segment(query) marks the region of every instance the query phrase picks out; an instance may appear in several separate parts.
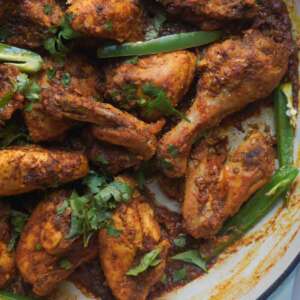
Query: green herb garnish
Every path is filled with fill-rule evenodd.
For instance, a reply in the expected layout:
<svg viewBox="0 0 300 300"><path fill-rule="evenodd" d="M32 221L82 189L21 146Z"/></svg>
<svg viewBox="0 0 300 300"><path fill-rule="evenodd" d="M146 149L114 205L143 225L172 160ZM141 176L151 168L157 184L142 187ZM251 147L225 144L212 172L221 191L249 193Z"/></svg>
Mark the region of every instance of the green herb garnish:
<svg viewBox="0 0 300 300"><path fill-rule="evenodd" d="M179 248L182 248L186 246L186 235L184 234L179 234L177 238L173 240L174 245Z"/></svg>
<svg viewBox="0 0 300 300"><path fill-rule="evenodd" d="M187 276L187 269L184 267L180 269L175 271L172 277L173 277L173 282L175 283L185 280Z"/></svg>
<svg viewBox="0 0 300 300"><path fill-rule="evenodd" d="M49 16L50 14L51 16L53 12L53 8L52 5L48 4L45 4L44 7L44 13Z"/></svg>
<svg viewBox="0 0 300 300"><path fill-rule="evenodd" d="M64 258L60 260L59 263L59 267L66 270L70 270L71 269L73 265L72 264L68 259Z"/></svg>
<svg viewBox="0 0 300 300"><path fill-rule="evenodd" d="M169 154L173 157L177 157L179 153L179 150L173 145L169 145L167 150Z"/></svg>
<svg viewBox="0 0 300 300"><path fill-rule="evenodd" d="M161 261L162 260L158 258L162 249L158 248L151 251L145 255L143 257L138 265L130 269L126 274L126 275L131 276L137 276L142 273L146 271L148 268L157 266Z"/></svg>
<svg viewBox="0 0 300 300"><path fill-rule="evenodd" d="M176 255L172 257L173 260L177 260L182 261L193 264L200 268L206 272L207 272L207 268L206 263L201 257L198 251L196 250L190 250Z"/></svg>
<svg viewBox="0 0 300 300"><path fill-rule="evenodd" d="M113 24L111 20L109 20L105 22L104 27L106 30L111 32L113 29Z"/></svg>
<svg viewBox="0 0 300 300"><path fill-rule="evenodd" d="M68 87L70 85L71 81L71 76L70 74L66 72L66 73L63 74L61 81L64 86L64 87Z"/></svg>
<svg viewBox="0 0 300 300"><path fill-rule="evenodd" d="M14 250L17 243L25 225L27 221L29 216L26 214L18 211L12 210L10 216L10 223L12 227L11 238L8 245L8 250L10 251Z"/></svg>

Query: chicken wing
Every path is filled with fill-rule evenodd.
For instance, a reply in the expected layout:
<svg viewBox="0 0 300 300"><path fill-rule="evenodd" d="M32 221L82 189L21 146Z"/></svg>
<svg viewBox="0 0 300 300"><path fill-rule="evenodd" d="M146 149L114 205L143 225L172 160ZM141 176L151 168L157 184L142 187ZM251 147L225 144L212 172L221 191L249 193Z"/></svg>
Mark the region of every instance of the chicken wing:
<svg viewBox="0 0 300 300"><path fill-rule="evenodd" d="M54 116L62 119L67 118L79 121L92 123L99 126L93 128L93 134L101 141L107 142L112 144L126 147L131 151L139 155L144 159L149 159L155 154L157 141L155 135L153 134L150 126L131 115L118 109L111 105L106 103L101 103L90 97L85 97L68 94L66 90L58 86L55 95L49 90L44 90L42 93L44 107L48 112Z"/></svg>
<svg viewBox="0 0 300 300"><path fill-rule="evenodd" d="M10 251L9 246L8 248L10 237L10 226L9 222L10 210L9 206L3 202L0 202L0 288L3 288L12 278L15 272L15 259L13 251Z"/></svg>
<svg viewBox="0 0 300 300"><path fill-rule="evenodd" d="M45 39L51 35L50 29L54 27L59 26L62 20L63 14L61 7L57 4L56 0L17 0L19 1L14 1L14 3L6 13L5 22L8 32L7 43L23 47L36 48L42 46Z"/></svg>
<svg viewBox="0 0 300 300"><path fill-rule="evenodd" d="M260 132L254 132L226 159L226 153L213 145L209 145L205 140L196 147L189 162L189 165L186 177L185 193L182 211L186 230L190 234L195 238L211 238L219 231L225 220L236 213L240 208L244 202L248 200L251 195L268 182L275 168L275 156L272 144L268 138Z"/></svg>
<svg viewBox="0 0 300 300"><path fill-rule="evenodd" d="M12 114L18 109L22 108L24 104L24 97L19 93L15 91L18 78L20 74L19 70L15 67L3 64L0 64L0 125L11 118Z"/></svg>
<svg viewBox="0 0 300 300"><path fill-rule="evenodd" d="M141 300L146 299L151 287L160 280L163 275L166 264L166 258L169 246L169 242L162 237L159 225L155 219L153 210L138 191L136 189L130 203L119 206L112 217L116 229L120 231L120 237L114 237L108 234L106 229L101 230L99 234L99 245L100 261L107 281L116 299L125 300ZM160 257L161 261L157 266L153 267L136 277L126 275L129 269L133 267L145 253L157 248L161 248Z"/></svg>
<svg viewBox="0 0 300 300"><path fill-rule="evenodd" d="M192 52L186 51L178 51L176 52L154 55L144 58L140 58L136 64L126 62L114 68L109 69L106 73L106 97L115 101L119 106L128 110L134 108L141 108L139 104L140 99L147 99L143 93L143 85L150 84L165 91L173 106L176 106L189 89L195 74L196 64L196 57ZM160 116L158 112L154 112L149 116L143 108L141 113L144 117L152 119Z"/></svg>
<svg viewBox="0 0 300 300"><path fill-rule="evenodd" d="M73 16L71 24L74 30L88 36L115 40L120 42L129 41L135 41L143 39L143 32L145 21L143 17L143 12L137 0L77 0L73 0L67 12Z"/></svg>
<svg viewBox="0 0 300 300"><path fill-rule="evenodd" d="M166 7L167 11L171 14L178 16L186 21L194 24L204 29L216 29L222 27L224 21L240 20L244 19L253 18L257 14L258 8L257 1L253 0L180 0L158 0L162 5Z"/></svg>
<svg viewBox="0 0 300 300"><path fill-rule="evenodd" d="M202 75L198 83L198 88L196 97L193 104L186 114L190 122L183 120L163 137L159 143L158 152L158 156L161 161L167 162L167 168L164 168L164 172L171 177L179 177L185 174L187 162L187 158L190 152L191 146L199 133L206 129L214 126L220 122L223 118L232 113L240 110L248 104L257 100L267 97L278 84L286 72L288 65L288 61L290 52L284 43L280 43L256 30L247 30L242 38L232 38L220 43L215 44L208 48L200 64ZM171 144L176 150L177 156L172 156L168 150Z"/></svg>
<svg viewBox="0 0 300 300"><path fill-rule="evenodd" d="M0 196L9 196L28 192L39 189L43 189L47 187L52 186L76 180L87 175L89 170L87 160L85 156L79 152L71 152L59 150L50 150L35 146L19 146L21 147L8 148L0 151Z"/></svg>
<svg viewBox="0 0 300 300"><path fill-rule="evenodd" d="M97 69L87 62L87 61L84 57L77 55L70 55L64 60L64 64L50 58L44 58L43 70L37 75L36 80L42 90L46 90L50 95L55 95L59 87L71 95L75 95L97 97L99 88L99 75ZM55 140L65 134L76 122L69 120L56 118L56 117L48 113L42 105L43 99L43 92L39 103L34 103L31 110L24 112L24 117L30 136L34 142L38 142L51 140Z"/></svg>

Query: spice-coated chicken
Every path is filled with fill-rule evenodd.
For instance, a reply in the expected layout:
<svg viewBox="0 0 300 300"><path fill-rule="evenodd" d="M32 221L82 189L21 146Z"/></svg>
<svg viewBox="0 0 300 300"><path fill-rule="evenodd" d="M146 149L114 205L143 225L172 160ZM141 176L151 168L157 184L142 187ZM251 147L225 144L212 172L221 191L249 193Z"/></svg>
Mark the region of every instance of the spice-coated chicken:
<svg viewBox="0 0 300 300"><path fill-rule="evenodd" d="M53 59L45 58L42 71L36 76L36 80L42 90L53 96L60 90L62 90L70 95L96 97L98 96L99 80L99 76L96 68L87 62L88 61L81 56L77 55L71 55L65 59L63 64ZM31 137L34 142L39 142L43 141L54 140L63 135L76 123L70 120L57 118L53 115L49 114L42 105L43 99L43 93L41 93L41 98L39 102L33 104L31 110L24 112L25 121Z"/></svg>
<svg viewBox="0 0 300 300"><path fill-rule="evenodd" d="M247 30L242 37L231 38L219 43L214 44L207 49L200 64L200 68L202 72L198 85L197 95L191 107L186 114L189 122L184 120L168 132L163 137L159 143L158 152L159 159L168 163L168 168L164 168L165 173L171 177L180 177L185 174L187 163L187 158L190 152L191 147L197 136L206 129L217 125L223 118L232 113L240 110L248 104L268 96L279 83L287 70L289 56L290 52L284 43L278 43L270 37L256 30ZM172 155L169 150L170 144L176 151L176 156Z"/></svg>
<svg viewBox="0 0 300 300"><path fill-rule="evenodd" d="M109 104L96 101L93 97L84 97L80 95L71 95L62 87L58 83L55 95L49 90L43 90L42 94L44 108L51 114L56 117L63 119L69 119L96 124L98 126L93 129L95 137L101 141L107 142L112 144L126 147L131 151L139 155L144 159L149 159L155 154L157 141L155 136L152 132L151 126L136 118L128 113L122 111Z"/></svg>
<svg viewBox="0 0 300 300"><path fill-rule="evenodd" d="M143 16L143 12L138 0L109 0L111 1L103 0L73 0L66 13L72 14L72 21L71 23L72 27L75 31L91 37L102 38L116 40L120 42L127 41L135 41L143 39L143 27L145 23Z"/></svg>
<svg viewBox="0 0 300 300"><path fill-rule="evenodd" d="M181 0L159 0L166 8L168 12L177 16L185 20L205 29L212 29L221 27L224 21L240 20L254 17L256 15L258 8L257 1L253 0Z"/></svg>
<svg viewBox="0 0 300 300"><path fill-rule="evenodd" d="M87 159L82 153L69 151L57 150L50 150L36 146L20 146L5 149L0 151L0 196L7 196L20 194L57 185L75 180L86 176L89 170Z"/></svg>
<svg viewBox="0 0 300 300"><path fill-rule="evenodd" d="M107 281L116 299L123 300L145 300L151 288L162 278L166 264L166 258L169 246L169 242L162 237L159 225L155 219L154 212L150 206L136 189L132 199L129 203L120 205L115 212L112 218L116 229L120 231L120 236L116 237L109 235L106 229L101 230L99 234L99 247L100 261ZM130 268L134 267L139 261L144 254L160 247L160 263L152 267L137 277L126 275Z"/></svg>
<svg viewBox="0 0 300 300"><path fill-rule="evenodd" d="M63 12L61 8L55 0L18 0L13 2L6 10L5 15L3 19L8 29L7 43L19 46L34 48L42 46L45 39L51 35L50 29L60 25L63 17Z"/></svg>
<svg viewBox="0 0 300 300"><path fill-rule="evenodd" d="M4 202L0 202L0 288L3 288L12 278L15 273L15 262L14 251L11 249L9 249L9 243L11 236L9 220L10 214L10 209L8 205Z"/></svg>
<svg viewBox="0 0 300 300"><path fill-rule="evenodd" d="M127 61L116 67L109 69L106 73L106 98L111 99L121 107L127 110L134 109L139 109L144 117L152 119L161 116L156 112L152 112L149 116L139 103L143 99L147 102L147 97L143 92L143 87L147 84L157 87L165 91L169 99L174 107L178 104L189 89L195 74L196 64L196 57L192 52L186 51L178 51L164 54L153 55L145 58L140 58L135 64Z"/></svg>
<svg viewBox="0 0 300 300"><path fill-rule="evenodd" d="M14 112L18 109L22 108L24 104L24 97L17 91L17 87L18 77L21 74L19 70L13 66L6 65L4 64L0 64L0 121L0 125L5 123L5 121L9 120Z"/></svg>
<svg viewBox="0 0 300 300"><path fill-rule="evenodd" d="M252 133L248 138L239 145L237 149L226 158L226 152L222 149L218 149L218 145L211 145L205 140L195 147L190 159L186 179L184 201L182 211L184 220L184 224L187 232L195 238L210 238L214 236L222 226L225 220L236 213L240 208L244 202L248 200L250 196L267 183L272 175L275 168L275 155L272 143L265 135L257 131Z"/></svg>
<svg viewBox="0 0 300 300"><path fill-rule="evenodd" d="M69 229L70 216L67 211L62 215L58 215L57 209L62 206L67 194L64 190L53 193L44 200L40 202L33 212L21 235L16 254L16 260L19 271L24 279L33 286L33 290L37 295L42 296L48 295L59 283L67 278L77 267L85 262L93 259L97 254L97 246L96 239L91 239L88 247L84 248L82 240L67 240L65 237Z"/></svg>

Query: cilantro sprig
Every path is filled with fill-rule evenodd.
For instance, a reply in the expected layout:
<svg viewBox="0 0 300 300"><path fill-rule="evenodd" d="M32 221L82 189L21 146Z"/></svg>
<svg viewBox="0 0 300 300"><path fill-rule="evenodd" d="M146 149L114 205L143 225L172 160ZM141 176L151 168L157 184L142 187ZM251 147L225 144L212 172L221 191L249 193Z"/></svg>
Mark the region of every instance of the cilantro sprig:
<svg viewBox="0 0 300 300"><path fill-rule="evenodd" d="M65 15L60 26L51 28L51 33L55 35L45 40L44 44L44 48L52 55L58 57L63 58L69 50L65 44L65 41L68 41L76 38L80 36L80 34L74 31L71 26L71 22L73 18L73 14L65 14Z"/></svg>
<svg viewBox="0 0 300 300"><path fill-rule="evenodd" d="M73 239L80 236L83 236L84 246L88 245L90 239L95 232L102 228L107 228L110 233L114 236L118 235L117 231L113 228L111 219L113 211L120 203L128 202L131 199L133 191L131 187L125 183L117 181L110 181L105 177L92 172L89 176L85 178L84 183L88 188L88 192L82 195L80 195L77 191L73 191L70 197L62 203L62 205L58 207L57 212L58 215L62 215L67 208L72 209L70 229L66 239Z"/></svg>

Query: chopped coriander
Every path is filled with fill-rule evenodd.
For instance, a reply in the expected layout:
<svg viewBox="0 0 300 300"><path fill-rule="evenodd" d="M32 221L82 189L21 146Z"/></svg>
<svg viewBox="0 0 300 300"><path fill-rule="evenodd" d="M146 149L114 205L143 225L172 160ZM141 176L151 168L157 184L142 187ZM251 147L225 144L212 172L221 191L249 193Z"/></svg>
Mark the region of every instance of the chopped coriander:
<svg viewBox="0 0 300 300"><path fill-rule="evenodd" d="M180 269L175 271L172 277L173 277L173 282L175 283L185 280L187 276L187 269L184 267Z"/></svg>
<svg viewBox="0 0 300 300"><path fill-rule="evenodd" d="M176 255L172 257L173 260L177 260L182 261L193 264L197 266L206 272L207 272L207 268L206 263L201 257L198 251L196 250L190 250Z"/></svg>
<svg viewBox="0 0 300 300"><path fill-rule="evenodd" d="M37 251L41 251L42 249L42 245L39 243L38 242L35 246L35 250Z"/></svg>
<svg viewBox="0 0 300 300"><path fill-rule="evenodd" d="M168 281L168 278L166 274L164 274L161 279L162 280L160 280L162 284L166 285Z"/></svg>
<svg viewBox="0 0 300 300"><path fill-rule="evenodd" d="M151 115L153 112L158 111L162 113L163 115L168 116L173 116L171 115L177 116L184 120L189 121L185 115L176 109L174 108L165 91L162 89L149 83L142 85L142 90L145 96L146 98L147 96L147 101L140 101L139 103L141 107L145 109L147 115Z"/></svg>
<svg viewBox="0 0 300 300"><path fill-rule="evenodd" d="M152 22L148 28L146 29L145 40L151 40L156 38L159 36L159 32L162 26L165 22L167 18L166 19L166 15L162 12L159 12L153 17Z"/></svg>
<svg viewBox="0 0 300 300"><path fill-rule="evenodd" d="M108 165L109 163L107 159L102 155L98 155L96 158L96 161L102 164L103 165Z"/></svg>
<svg viewBox="0 0 300 300"><path fill-rule="evenodd" d="M113 24L111 20L107 20L104 24L104 27L106 30L111 32L113 29Z"/></svg>
<svg viewBox="0 0 300 300"><path fill-rule="evenodd" d="M173 157L174 157L178 156L179 152L177 148L173 145L172 144L168 146L168 150L167 148L169 154Z"/></svg>
<svg viewBox="0 0 300 300"><path fill-rule="evenodd" d="M142 273L146 271L148 268L157 266L161 261L162 260L158 258L160 254L161 250L160 248L157 248L149 252L145 255L143 257L138 265L128 270L128 271L126 274L126 275L131 276L137 276Z"/></svg>
<svg viewBox="0 0 300 300"><path fill-rule="evenodd" d="M47 76L49 80L53 80L55 78L56 74L56 70L53 68L49 68L47 71Z"/></svg>
<svg viewBox="0 0 300 300"><path fill-rule="evenodd" d="M71 269L73 265L72 264L68 259L64 258L60 260L59 263L59 267L66 270L70 270Z"/></svg>
<svg viewBox="0 0 300 300"><path fill-rule="evenodd" d="M68 208L69 204L67 200L64 200L62 204L58 207L57 208L56 213L57 211L57 215L63 215L67 208Z"/></svg>
<svg viewBox="0 0 300 300"><path fill-rule="evenodd" d="M186 235L184 234L179 234L177 238L173 240L174 245L179 248L182 248L186 246Z"/></svg>
<svg viewBox="0 0 300 300"><path fill-rule="evenodd" d="M53 6L49 4L45 4L44 7L44 13L47 15L52 15L53 11Z"/></svg>
<svg viewBox="0 0 300 300"><path fill-rule="evenodd" d="M135 84L124 84L126 85L122 86L122 93L127 101L134 100L136 99L137 90L137 86L136 88Z"/></svg>
<svg viewBox="0 0 300 300"><path fill-rule="evenodd" d="M117 238L121 235L121 231L117 229L112 225L111 224L107 226L107 231L108 235L109 235L113 237L117 237Z"/></svg>
<svg viewBox="0 0 300 300"><path fill-rule="evenodd" d="M12 210L10 216L10 223L12 226L11 238L8 245L8 250L11 251L14 249L22 231L28 219L28 215L20 212L18 211Z"/></svg>
<svg viewBox="0 0 300 300"><path fill-rule="evenodd" d="M160 160L160 164L162 168L168 170L172 170L173 166L171 162L168 160L163 158L163 159Z"/></svg>
<svg viewBox="0 0 300 300"><path fill-rule="evenodd" d="M66 72L66 73L63 74L61 81L64 86L64 87L68 87L70 85L71 81L71 76L70 74Z"/></svg>

